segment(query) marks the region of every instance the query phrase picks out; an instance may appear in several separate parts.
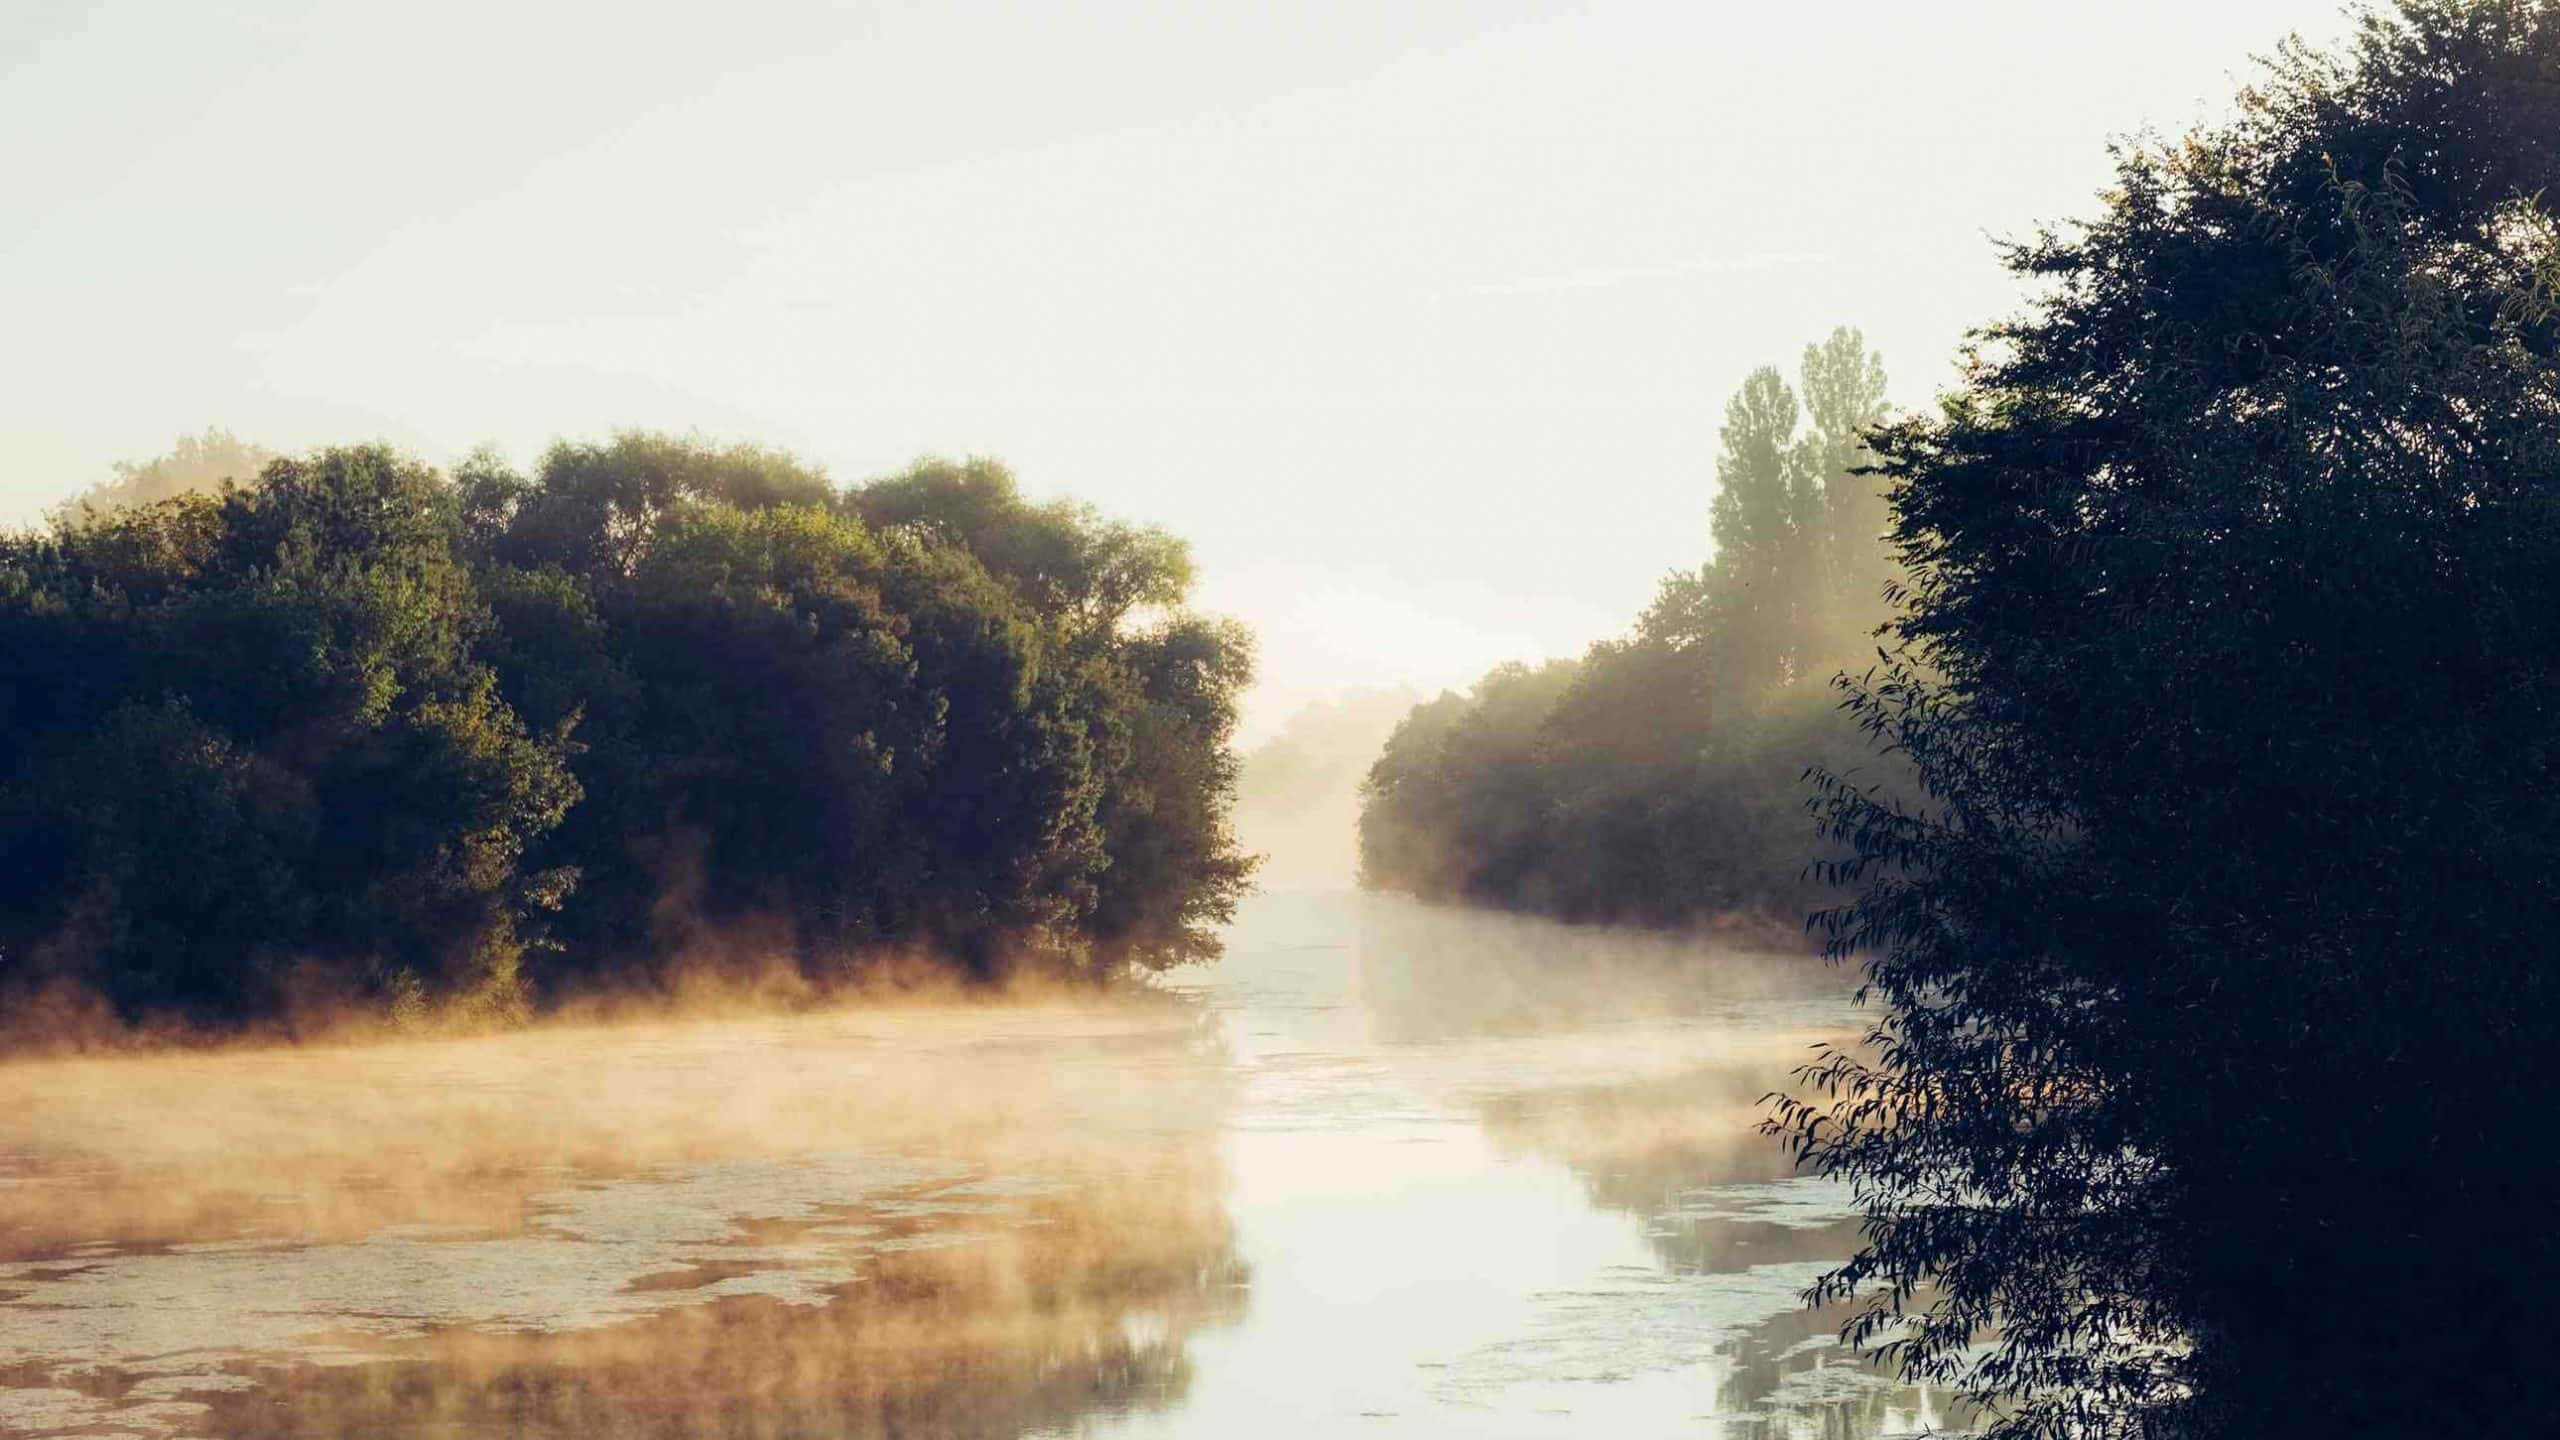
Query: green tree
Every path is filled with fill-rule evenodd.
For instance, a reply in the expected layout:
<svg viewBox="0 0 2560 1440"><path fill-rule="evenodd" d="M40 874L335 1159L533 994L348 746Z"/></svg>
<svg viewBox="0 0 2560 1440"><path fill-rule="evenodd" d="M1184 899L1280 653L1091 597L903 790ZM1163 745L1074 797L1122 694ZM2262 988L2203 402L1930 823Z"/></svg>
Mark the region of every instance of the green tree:
<svg viewBox="0 0 2560 1440"><path fill-rule="evenodd" d="M973 459L959 463L928 459L897 475L859 486L846 496L846 507L875 528L909 531L965 550L1012 588L1024 603L1074 637L1107 638L1137 611L1178 606L1195 579L1186 545L1161 530L1109 522L1088 506L1065 500L1035 505L1022 497L1016 477L997 461Z"/></svg>
<svg viewBox="0 0 2560 1440"><path fill-rule="evenodd" d="M497 541L498 557L519 564L553 564L576 574L628 574L638 565L668 518L694 506L717 503L751 511L781 506L824 507L833 497L825 474L784 453L748 444L717 446L696 439L628 431L603 444L560 443L543 457L538 484L527 482L480 456L463 469L462 488L467 509Z"/></svg>
<svg viewBox="0 0 2560 1440"><path fill-rule="evenodd" d="M1231 820L1240 762L1227 742L1237 723L1240 697L1252 678L1252 636L1236 622L1183 616L1131 636L1118 662L1117 713L1109 725L1112 762L1098 815L1108 862L1098 877L1092 934L1105 960L1158 967L1217 955L1214 926L1229 919L1249 884L1255 862L1236 847Z"/></svg>
<svg viewBox="0 0 2560 1440"><path fill-rule="evenodd" d="M232 1025L338 1002L506 1019L539 999L584 987L663 984L690 967L785 962L825 984L886 953L921 953L982 976L1028 965L1093 976L1205 957L1251 868L1231 837L1236 701L1251 672L1249 635L1181 608L1192 574L1180 542L1070 504L1026 502L1000 466L925 467L849 492L779 451L629 433L601 445L559 444L529 476L483 452L446 477L376 446L272 461L252 483L140 505L68 506L44 530L0 539L0 1007L57 990L97 996L125 1015Z"/></svg>
<svg viewBox="0 0 2560 1440"><path fill-rule="evenodd" d="M222 1024L338 996L511 1013L522 1005L523 928L567 883L521 865L525 848L556 824L578 795L557 744L528 734L467 649L484 616L452 551L454 511L441 477L375 447L272 462L256 485L138 507L67 512L49 535L16 538L8 546L6 707L14 764L0 786L0 849L8 876L0 943L0 988L84 987L131 1016L165 1011Z"/></svg>
<svg viewBox="0 0 2560 1440"><path fill-rule="evenodd" d="M1805 683L1860 655L1883 614L1881 593L1892 569L1881 512L1862 432L1883 413L1884 370L1856 330L1844 327L1804 351L1800 377L1813 421L1775 368L1754 370L1727 405L1711 513L1714 556L1704 567L1668 576L1627 637L1593 644L1576 664L1538 673L1498 669L1470 694L1421 707L1381 755L1364 798L1364 883L1434 897L1520 907L1577 920L1680 926L1747 915L1794 925L1820 895L1805 873L1810 841L1800 785L1808 764L1847 764L1867 747L1822 688Z"/></svg>
<svg viewBox="0 0 2560 1440"><path fill-rule="evenodd" d="M1799 381L1808 423L1798 463L1822 488L1817 530L1816 601L1808 621L1824 661L1836 664L1888 618L1883 592L1893 577L1893 556L1885 541L1891 522L1880 478L1858 473L1874 464L1865 434L1886 418L1886 377L1880 354L1866 348L1860 331L1843 326L1822 342L1804 347Z"/></svg>
<svg viewBox="0 0 2560 1440"><path fill-rule="evenodd" d="M2540 1434L2560 1428L2532 1315L2559 1275L2543 1177L2543 1102L2528 1068L2559 1039L2542 939L2560 917L2560 798L2549 743L2560 687L2560 228L2541 196L2560 168L2560 8L2541 0L2411 0L2334 56L2288 48L2228 124L2119 156L2116 187L2095 219L2011 252L2043 298L1984 336L1963 391L1878 437L1913 586L1894 628L1901 657L1851 692L1867 723L1916 767L1918 801L1836 778L1828 812L1855 898L1828 920L1835 951L1860 957L1882 1010L1869 1046L1829 1057L1776 1118L1810 1164L1853 1182L1866 1208L1866 1245L1818 1294L1869 1297L1859 1333L1890 1342L1906 1371L1963 1382L1999 1406L2007 1435Z"/></svg>
<svg viewBox="0 0 2560 1440"><path fill-rule="evenodd" d="M1818 481L1804 469L1796 435L1801 413L1797 398L1773 366L1751 372L1726 407L1710 518L1714 550L1707 600L1715 643L1720 691L1732 697L1799 679L1807 662L1809 610L1817 577L1814 537L1820 502Z"/></svg>

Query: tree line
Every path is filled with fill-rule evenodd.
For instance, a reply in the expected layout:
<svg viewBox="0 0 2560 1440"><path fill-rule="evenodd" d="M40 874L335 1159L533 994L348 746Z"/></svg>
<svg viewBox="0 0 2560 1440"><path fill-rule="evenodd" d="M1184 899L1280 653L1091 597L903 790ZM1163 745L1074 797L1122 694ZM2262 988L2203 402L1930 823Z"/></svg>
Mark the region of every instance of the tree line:
<svg viewBox="0 0 2560 1440"><path fill-rule="evenodd" d="M2551 938L2560 928L2560 212L2560 6L2552 0L2403 0L2329 53L2294 44L2269 60L2231 118L2170 142L2125 146L2097 212L2009 249L2035 298L1977 336L1965 382L1934 409L1876 433L1905 581L1887 665L1845 687L1852 713L1918 777L1906 791L1832 774L1821 803L1848 901L1824 917L1833 953L1862 964L1879 1016L1871 1036L1816 1063L1772 1120L1808 1165L1854 1184L1866 1211L1863 1248L1816 1296L1864 1301L1855 1329L1917 1376L1964 1383L1991 1404L2003 1437L2560 1434L2539 1312L2560 1282L2544 1072L2560 1039Z"/></svg>
<svg viewBox="0 0 2560 1440"><path fill-rule="evenodd" d="M1596 643L1581 658L1499 666L1465 693L1448 693L1415 708L1393 734L1366 779L1359 831L1363 882L1371 886L1588 921L1681 926L1746 914L1796 924L1822 893L1809 871L1802 774L1816 761L1848 768L1867 746L1823 682L1872 643L1892 573L1885 503L1864 435L1885 416L1886 372L1857 329L1843 327L1802 351L1794 387L1774 366L1753 371L1726 405L1709 519L1712 559L1667 578L1628 636Z"/></svg>
<svg viewBox="0 0 2560 1440"><path fill-rule="evenodd" d="M1033 503L1000 464L933 462L849 488L783 452L644 434L552 448L529 475L483 453L445 474L377 445L273 459L215 432L0 542L0 1006L24 1020L71 996L122 1017L232 1026L316 1003L502 1019L581 988L666 984L688 967L786 965L823 984L884 955L918 955L976 977L1027 966L1081 976L1205 957L1251 870L1230 836L1237 698L1251 676L1251 639L1238 625L1183 609L1193 571L1180 541L1067 502ZM196 469L265 459L246 481L207 492Z"/></svg>

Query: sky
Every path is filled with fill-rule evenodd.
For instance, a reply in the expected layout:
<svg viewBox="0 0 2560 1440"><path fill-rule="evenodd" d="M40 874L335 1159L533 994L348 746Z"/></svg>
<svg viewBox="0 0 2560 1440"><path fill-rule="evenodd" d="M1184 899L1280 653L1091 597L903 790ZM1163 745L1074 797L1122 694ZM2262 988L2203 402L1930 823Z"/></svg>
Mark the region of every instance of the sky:
<svg viewBox="0 0 2560 1440"><path fill-rule="evenodd" d="M29 523L66 495L211 424L280 450L380 438L443 464L486 442L527 463L551 441L641 427L781 444L856 480L929 454L1001 457L1036 495L1069 494L1192 541L1205 605L1251 622L1263 651L1247 738L1345 686L1462 686L1494 662L1569 653L1628 624L1665 572L1704 561L1718 419L1743 375L1849 323L1884 353L1897 405L1921 406L1949 382L1963 333L2019 303L1993 242L2091 211L2113 139L2220 117L2252 64L2290 32L2325 41L2348 28L2330 0L1777 4L1388 0L613 4L14 0L0 12L0 522Z"/></svg>

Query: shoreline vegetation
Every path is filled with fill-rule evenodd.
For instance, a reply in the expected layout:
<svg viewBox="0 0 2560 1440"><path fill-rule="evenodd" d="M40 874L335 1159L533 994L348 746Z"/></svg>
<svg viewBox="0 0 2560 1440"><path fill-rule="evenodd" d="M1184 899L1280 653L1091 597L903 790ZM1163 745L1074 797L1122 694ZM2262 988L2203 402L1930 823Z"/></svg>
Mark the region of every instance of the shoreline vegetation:
<svg viewBox="0 0 2560 1440"><path fill-rule="evenodd" d="M1626 637L1594 643L1580 658L1498 666L1465 693L1449 692L1411 709L1364 778L1358 832L1363 885L1585 923L1771 937L1809 948L1803 918L1829 898L1810 866L1827 855L1806 807L1808 768L1888 772L1829 683L1840 670L1871 659L1893 575L1885 497L1864 437L1886 418L1884 364L1856 329L1843 327L1802 351L1793 385L1773 366L1752 372L1725 408L1710 519L1713 558L1696 570L1672 573Z"/></svg>
<svg viewBox="0 0 2560 1440"><path fill-rule="evenodd" d="M892 977L1088 979L1206 957L1252 870L1231 835L1237 698L1251 676L1251 639L1240 625L1185 609L1192 568L1181 541L1068 502L1031 502L1000 464L934 461L850 487L781 452L641 433L554 447L528 475L481 453L445 475L380 445L271 457L215 431L0 542L0 1003L9 1045L57 1048L136 1027L200 1035L368 1016L407 1027L510 1024L578 997L748 987L818 990ZM204 487L244 461L252 478Z"/></svg>

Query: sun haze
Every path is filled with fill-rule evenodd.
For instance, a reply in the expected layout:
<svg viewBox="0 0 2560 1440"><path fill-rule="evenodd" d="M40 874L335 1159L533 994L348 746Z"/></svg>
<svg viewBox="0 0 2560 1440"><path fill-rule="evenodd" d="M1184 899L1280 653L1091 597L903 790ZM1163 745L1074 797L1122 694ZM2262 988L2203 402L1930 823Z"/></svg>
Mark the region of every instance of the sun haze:
<svg viewBox="0 0 2560 1440"><path fill-rule="evenodd" d="M2343 26L2327 0L2186 1L2098 10L2027 3L1794 7L1508 1L1370 6L749 4L707 12L466 0L422 10L323 1L225 6L34 3L0 15L0 121L14 137L0 262L0 510L17 521L209 424L278 450L378 437L444 464L489 441L521 461L552 440L642 426L784 445L857 480L930 453L999 455L1039 494L1071 494L1194 541L1208 603L1255 626L1263 658L1247 739L1342 686L1461 683L1495 661L1569 652L1623 624L1662 572L1703 558L1719 397L1840 322L1862 325L1908 404L1939 388L1961 330L2013 303L1988 239L2081 210L2105 180L2104 139L2145 123L2177 131L2226 97L2246 55Z"/></svg>

